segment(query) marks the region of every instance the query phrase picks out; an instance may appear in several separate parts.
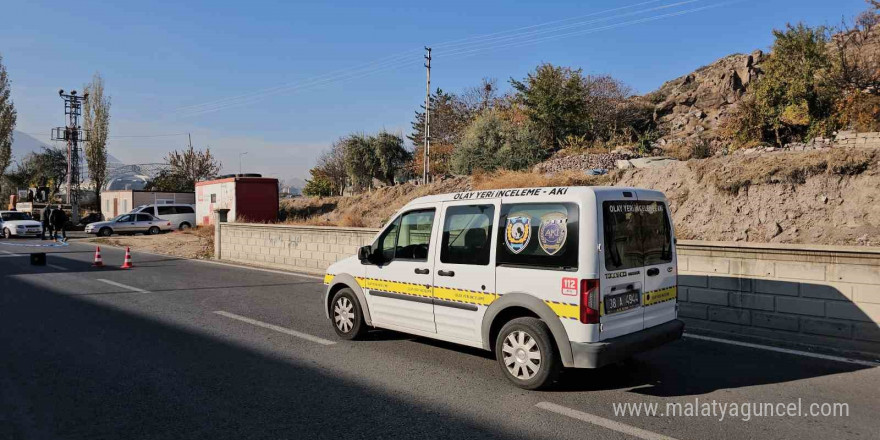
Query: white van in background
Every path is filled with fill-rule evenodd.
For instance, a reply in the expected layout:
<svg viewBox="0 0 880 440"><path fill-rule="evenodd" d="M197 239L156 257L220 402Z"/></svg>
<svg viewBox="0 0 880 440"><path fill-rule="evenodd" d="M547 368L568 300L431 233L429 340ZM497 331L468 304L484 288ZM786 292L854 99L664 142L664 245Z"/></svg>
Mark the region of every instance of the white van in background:
<svg viewBox="0 0 880 440"><path fill-rule="evenodd" d="M158 218L171 221L173 231L178 229L183 230L188 229L196 225L196 217L194 205L184 204L152 204L150 205L142 205L133 209L130 213L148 213Z"/></svg>

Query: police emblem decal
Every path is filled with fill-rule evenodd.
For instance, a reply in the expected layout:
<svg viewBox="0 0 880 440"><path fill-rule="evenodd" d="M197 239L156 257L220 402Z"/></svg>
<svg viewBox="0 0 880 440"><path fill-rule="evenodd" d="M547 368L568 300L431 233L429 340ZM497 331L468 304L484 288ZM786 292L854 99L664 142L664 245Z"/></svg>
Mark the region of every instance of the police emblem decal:
<svg viewBox="0 0 880 440"><path fill-rule="evenodd" d="M526 248L530 240L531 232L531 219L529 216L520 214L520 215L515 214L508 217L507 221L505 237L505 243L508 249L516 255Z"/></svg>
<svg viewBox="0 0 880 440"><path fill-rule="evenodd" d="M541 217L541 223L539 229L539 243L542 249L549 255L554 255L560 251L564 245L567 235L567 218L566 214L559 212L552 212Z"/></svg>

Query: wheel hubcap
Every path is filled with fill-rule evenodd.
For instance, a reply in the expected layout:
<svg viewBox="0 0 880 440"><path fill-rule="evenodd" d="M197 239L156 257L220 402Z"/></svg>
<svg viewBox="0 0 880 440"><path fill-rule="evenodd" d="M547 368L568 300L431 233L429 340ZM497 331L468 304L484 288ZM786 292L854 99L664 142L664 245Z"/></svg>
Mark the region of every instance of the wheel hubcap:
<svg viewBox="0 0 880 440"><path fill-rule="evenodd" d="M521 380L527 380L533 377L539 371L541 364L541 353L536 341L532 336L523 331L518 330L510 333L504 340L502 347L502 351L504 364L510 374Z"/></svg>
<svg viewBox="0 0 880 440"><path fill-rule="evenodd" d="M354 320L354 308L352 303L347 297L341 297L336 302L334 308L334 318L336 327L344 333L348 333L353 328Z"/></svg>

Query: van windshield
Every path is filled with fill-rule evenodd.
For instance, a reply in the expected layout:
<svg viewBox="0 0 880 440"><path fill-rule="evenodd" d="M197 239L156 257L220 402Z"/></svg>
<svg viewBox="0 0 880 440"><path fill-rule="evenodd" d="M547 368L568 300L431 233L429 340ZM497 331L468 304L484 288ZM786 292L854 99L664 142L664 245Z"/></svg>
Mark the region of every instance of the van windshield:
<svg viewBox="0 0 880 440"><path fill-rule="evenodd" d="M605 201L603 205L605 256L605 270L619 270L668 263L672 261L672 234L665 203L656 201Z"/></svg>

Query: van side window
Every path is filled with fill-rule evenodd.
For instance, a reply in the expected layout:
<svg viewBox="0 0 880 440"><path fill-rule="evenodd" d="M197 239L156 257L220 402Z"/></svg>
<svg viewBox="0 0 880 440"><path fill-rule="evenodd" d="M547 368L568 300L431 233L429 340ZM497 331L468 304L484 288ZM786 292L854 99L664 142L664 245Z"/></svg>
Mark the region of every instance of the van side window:
<svg viewBox="0 0 880 440"><path fill-rule="evenodd" d="M195 213L195 212L191 206L176 206L175 209L177 214L191 214Z"/></svg>
<svg viewBox="0 0 880 440"><path fill-rule="evenodd" d="M672 262L671 228L664 203L651 201L605 201L603 205L603 227L605 247L604 253L606 270L624 270L633 268Z"/></svg>
<svg viewBox="0 0 880 440"><path fill-rule="evenodd" d="M491 242L491 236L494 218L494 205L474 205L470 206L453 206L446 208L446 213L442 238L440 260L444 263L453 264L488 265L490 260Z"/></svg>
<svg viewBox="0 0 880 440"><path fill-rule="evenodd" d="M397 234L400 223L400 217L397 217L386 229L382 234L377 241L376 252L382 252L383 260L387 262L393 260L395 252L395 246L397 238Z"/></svg>
<svg viewBox="0 0 880 440"><path fill-rule="evenodd" d="M435 210L430 210L414 211L406 213L401 218L396 247L395 259L418 260L424 261L427 260Z"/></svg>
<svg viewBox="0 0 880 440"><path fill-rule="evenodd" d="M578 249L579 211L577 205L570 203L522 203L502 205L498 236L498 248L496 260L498 265L522 266L558 270L575 270L578 266Z"/></svg>
<svg viewBox="0 0 880 440"><path fill-rule="evenodd" d="M171 215L176 213L175 208L172 206L159 206L157 207L159 216L166 215Z"/></svg>

